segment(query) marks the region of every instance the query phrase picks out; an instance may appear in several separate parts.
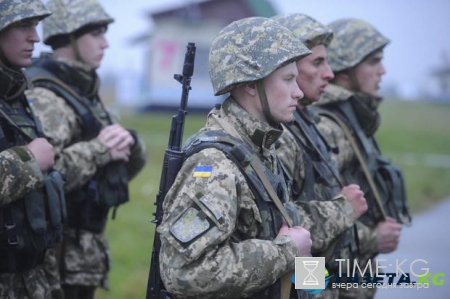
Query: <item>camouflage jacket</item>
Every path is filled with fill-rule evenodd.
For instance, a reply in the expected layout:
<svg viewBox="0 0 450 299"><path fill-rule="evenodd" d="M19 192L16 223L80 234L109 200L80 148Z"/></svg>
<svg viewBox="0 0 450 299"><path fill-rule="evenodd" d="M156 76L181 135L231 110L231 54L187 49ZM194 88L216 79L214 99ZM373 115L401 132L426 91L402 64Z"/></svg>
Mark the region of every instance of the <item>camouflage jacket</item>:
<svg viewBox="0 0 450 299"><path fill-rule="evenodd" d="M34 156L27 146L15 146L7 149L2 148L0 155L0 208L12 202L23 198L26 194L43 186L44 182L43 174L38 165ZM36 266L29 270L18 273L0 273L0 298L9 298L13 299L26 298L49 299L51 298L48 282L41 266ZM16 76L11 76L8 69L4 68L0 59L0 98L3 99L9 96L8 92L14 94L16 89L11 87L10 83L15 84L18 82L7 82L19 75L20 86L23 82L22 76L20 72L14 72ZM4 139L4 127L0 126L0 137ZM0 115L0 124L7 121ZM16 95L23 98L23 93ZM14 98L10 100L19 100ZM4 213L1 209L0 213Z"/></svg>
<svg viewBox="0 0 450 299"><path fill-rule="evenodd" d="M22 198L25 194L42 186L43 182L43 175L33 155L26 146L18 146L0 152L0 206L7 204L17 199Z"/></svg>
<svg viewBox="0 0 450 299"><path fill-rule="evenodd" d="M55 149L55 168L66 176L66 193L82 187L87 181L93 177L100 168L112 161L108 148L97 137L87 141L82 141L82 121L73 108L63 99L50 90L43 88L37 87L27 93L32 108L42 123L44 132ZM110 255L107 241L103 233L93 233L82 229L77 233L75 229L66 229L63 247L65 253L62 258L64 263L61 274L62 283L72 285L83 285L108 287L107 273L110 267ZM130 180L146 165L147 153L143 141L137 138L131 151L130 160L125 164ZM59 60L60 63L66 63L76 68L84 67L81 63L64 60Z"/></svg>
<svg viewBox="0 0 450 299"><path fill-rule="evenodd" d="M279 140L280 144L277 150L277 154L282 162L289 177L292 179L293 189L298 190L301 200L296 202L297 205L302 206L304 210L309 212L304 212L303 220L300 225L310 231L313 242L312 253L319 253L325 251L334 239L343 232L349 229L356 219L350 202L342 194L338 194L339 188L335 185L328 186L322 182L315 182L314 190L317 191L313 198L303 198L309 195L302 195L306 175L315 175L311 173L305 174L305 163L310 163L313 159L297 141L292 132L286 129ZM289 124L295 134L302 135L299 130L294 124ZM335 178L331 177L330 184L337 184ZM331 161L327 161L332 167L336 166ZM312 182L316 179L312 178L308 182ZM304 140L304 136L299 138ZM334 193L330 195L330 190Z"/></svg>
<svg viewBox="0 0 450 299"><path fill-rule="evenodd" d="M30 270L19 273L0 273L0 298L17 299L51 299L52 297L51 291L47 282L47 279L42 266L38 266Z"/></svg>
<svg viewBox="0 0 450 299"><path fill-rule="evenodd" d="M339 149L338 154L331 153L331 157L336 163L341 174L347 166L358 163L356 155L351 145L340 126L331 119L322 116L317 126L330 145ZM360 256L369 256L375 253L378 246L377 236L375 228L367 226L360 221L357 222L358 235L360 246ZM329 84L326 88L326 93L316 105L326 105L334 102L347 101L355 94L350 91L337 85Z"/></svg>
<svg viewBox="0 0 450 299"><path fill-rule="evenodd" d="M31 151L25 146L15 146L7 149L3 148L0 149L0 206L4 205L21 198L32 190L42 187L43 183L43 175ZM14 96L11 100L18 101L20 97L23 97L23 93L17 95L15 90L24 89L24 77L22 72L13 70L4 66L0 59L0 99L4 99ZM0 124L5 123L8 128L8 121L0 114ZM0 129L0 137L4 139L3 125Z"/></svg>
<svg viewBox="0 0 450 299"><path fill-rule="evenodd" d="M290 237L278 237L273 240L263 240L258 238L264 216L260 213L253 194L238 166L228 159L222 151L214 148L207 148L191 156L185 161L165 199L163 222L157 229L161 236L160 269L163 281L168 291L177 298L237 298L248 297L270 286L288 271L294 269L294 260L297 250ZM207 123L203 130L223 130L215 118L220 118L235 128L245 142L272 171L276 172L276 158L273 144L282 132L259 121L242 109L232 98L228 98L219 110L212 110L208 116ZM196 197L199 193L203 194L208 208L220 220L213 229L205 230L202 224L189 221L188 212L199 207L193 203L200 200ZM250 139L257 130L265 136L266 143L257 145ZM199 177L195 173L198 166L206 166L211 169L209 176ZM192 240L186 248L185 238Z"/></svg>
<svg viewBox="0 0 450 299"><path fill-rule="evenodd" d="M256 199L239 168L225 156L223 152L214 148L207 148L189 157L183 165L173 185L165 199L163 224L157 229L161 234L160 270L166 288L178 298L240 298L250 296L270 286L288 271L292 271L296 248L289 237L277 237L268 241L258 238L264 220L268 219L257 206ZM281 131L257 120L240 107L232 98L228 98L222 106L221 110L214 110L209 114L206 125L202 130L223 130L215 118L219 117L234 127L244 141L274 173L279 172L274 142L281 136ZM217 217L222 218L218 228L204 232L201 227L183 223L184 233L194 239L185 250L179 237L174 237L173 233L182 222L184 215L194 204L199 193L206 194L208 206ZM306 214L318 212L316 208L309 209L309 203L303 203L298 206L298 212L305 223L312 220ZM208 178L196 177L196 167L207 164L213 170ZM351 226L355 216L349 215L346 227ZM258 131L263 133L264 138L256 138Z"/></svg>

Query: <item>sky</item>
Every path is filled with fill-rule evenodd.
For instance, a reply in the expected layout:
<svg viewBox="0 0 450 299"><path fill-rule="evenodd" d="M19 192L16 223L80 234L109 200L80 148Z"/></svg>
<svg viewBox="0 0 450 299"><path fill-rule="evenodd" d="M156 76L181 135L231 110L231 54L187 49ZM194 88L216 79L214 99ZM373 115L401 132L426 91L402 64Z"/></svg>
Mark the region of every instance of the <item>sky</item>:
<svg viewBox="0 0 450 299"><path fill-rule="evenodd" d="M450 0L348 0L344 1L334 0L270 0L279 13L305 13L325 24L340 18L352 17L362 19L372 24L383 34L392 41L385 49L385 65L387 73L382 82L382 87L386 87L396 84L399 92L406 97L416 97L422 92L437 93L437 84L430 74L431 69L441 66L445 51L450 61L450 35L448 31L450 27ZM99 71L100 75L129 73L133 79L144 73L145 48L141 45L130 45L131 38L150 32L152 24L147 16L152 11L158 11L172 6L199 0L99 0L107 12L115 18L115 22L109 28L107 35L111 46L106 53L102 66ZM41 44L36 47L35 54L49 49Z"/></svg>

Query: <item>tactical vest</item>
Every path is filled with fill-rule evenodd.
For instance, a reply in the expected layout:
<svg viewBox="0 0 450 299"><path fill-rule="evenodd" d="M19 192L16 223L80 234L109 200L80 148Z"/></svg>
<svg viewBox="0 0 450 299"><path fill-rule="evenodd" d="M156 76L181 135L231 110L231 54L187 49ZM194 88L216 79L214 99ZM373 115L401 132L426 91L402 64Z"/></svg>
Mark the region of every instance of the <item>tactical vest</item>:
<svg viewBox="0 0 450 299"><path fill-rule="evenodd" d="M0 273L15 273L29 270L42 262L47 248L53 247L62 240L62 226L66 216L66 210L63 186L64 182L60 172L53 170L44 174L44 186L28 193L22 198L0 207ZM30 109L24 96L10 104L0 99L0 108L5 115L0 114L0 152L15 146L26 145L28 142L23 135L28 134L27 139L32 139L43 136L40 124L35 118Z"/></svg>
<svg viewBox="0 0 450 299"><path fill-rule="evenodd" d="M265 240L274 240L283 223L283 217L269 196L263 184L255 171L250 164L250 160L259 161L264 169L264 174L276 192L292 219L295 225L299 225L299 214L297 208L290 202L289 197L290 192L286 184L286 179L284 173L274 174L260 159L243 141L221 131L203 131L192 137L188 141L184 149L185 155L185 159L202 150L208 148L215 148L223 152L227 158L231 160L239 169L244 176L252 193L256 198L256 203L262 216L262 227L258 238ZM281 288L280 279L277 282L249 298L260 299L270 299L279 298ZM292 290L291 294L291 298L308 298L306 293L299 290ZM280 162L277 158L278 168L281 171L282 167Z"/></svg>
<svg viewBox="0 0 450 299"><path fill-rule="evenodd" d="M67 193L68 217L67 226L78 230L82 229L97 233L103 232L106 226L108 212L113 207L113 219L118 206L128 201L128 172L123 162L110 162L99 170L83 187ZM71 144L83 141L88 141L98 136L104 126L112 124L110 117L97 94L93 98L89 98L74 84L67 84L60 79L67 78L68 69L63 68L63 64L52 59L44 58L35 62L26 72L35 87L41 87L50 90L63 99L73 108L82 121L82 136L80 140L74 139Z"/></svg>
<svg viewBox="0 0 450 299"><path fill-rule="evenodd" d="M406 224L410 224L411 220L407 203L406 191L403 174L400 168L391 164L390 160L382 155L380 150L374 138L366 135L361 128L349 101L343 101L322 106L317 110L320 115L321 108L330 112L343 121L356 140L360 151L364 157L370 172L373 178L384 207L388 215L396 219L399 223ZM358 160L355 159L354 163L345 167L341 174L348 183L358 183L364 193L369 209L359 219L368 226L375 227L378 222L382 221L383 217L377 206L375 198Z"/></svg>
<svg viewBox="0 0 450 299"><path fill-rule="evenodd" d="M331 148L316 127L313 120L315 116L310 111L306 111L305 115L303 118L297 110L294 114L294 121L286 127L292 134L297 142L304 151L303 158L305 171L304 180L301 190L293 189L293 196L299 201L322 201L329 200L338 194L341 188L335 176L329 168L332 165L327 165L331 160L329 153ZM338 270L339 264L335 260L340 258L348 259L352 259L358 254L357 236L354 229L349 229L339 236L339 240L335 243L333 251L329 252L330 256L327 256L327 262L326 267L331 274ZM318 256L323 256L321 252ZM318 154L317 150L321 151Z"/></svg>

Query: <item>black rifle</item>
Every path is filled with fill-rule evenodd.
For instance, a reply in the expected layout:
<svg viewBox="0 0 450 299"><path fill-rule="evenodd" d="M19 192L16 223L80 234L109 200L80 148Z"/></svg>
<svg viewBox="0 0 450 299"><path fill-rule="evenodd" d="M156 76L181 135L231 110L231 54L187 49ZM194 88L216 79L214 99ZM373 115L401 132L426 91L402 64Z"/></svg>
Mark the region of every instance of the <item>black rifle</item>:
<svg viewBox="0 0 450 299"><path fill-rule="evenodd" d="M165 153L159 190L155 201L156 211L152 214L156 217L152 222L156 224L154 238L153 248L149 276L148 281L146 299L172 299L165 289L161 278L159 268L159 253L161 244L159 236L156 229L162 220L163 214L163 202L166 195L173 183L183 163L184 153L181 149L186 112L189 92L191 88L190 84L194 69L195 51L196 50L195 43L188 43L184 62L182 75L177 74L173 75L175 79L182 84L182 93L180 107L177 115L172 116L172 120L168 146Z"/></svg>

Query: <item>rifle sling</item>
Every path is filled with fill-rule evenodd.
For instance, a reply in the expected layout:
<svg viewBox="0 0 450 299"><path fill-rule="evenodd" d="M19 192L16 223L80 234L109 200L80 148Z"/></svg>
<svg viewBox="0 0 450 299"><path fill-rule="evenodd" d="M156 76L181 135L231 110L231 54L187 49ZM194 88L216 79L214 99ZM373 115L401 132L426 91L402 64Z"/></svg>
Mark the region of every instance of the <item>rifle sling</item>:
<svg viewBox="0 0 450 299"><path fill-rule="evenodd" d="M351 145L353 149L362 168L364 174L367 180L375 198L376 203L384 219L386 219L387 215L383 205L379 194L377 189L373 178L358 146L349 129L345 123L337 116L332 113L322 109L320 109L319 114L327 117L331 119L337 123L342 129L344 133Z"/></svg>

